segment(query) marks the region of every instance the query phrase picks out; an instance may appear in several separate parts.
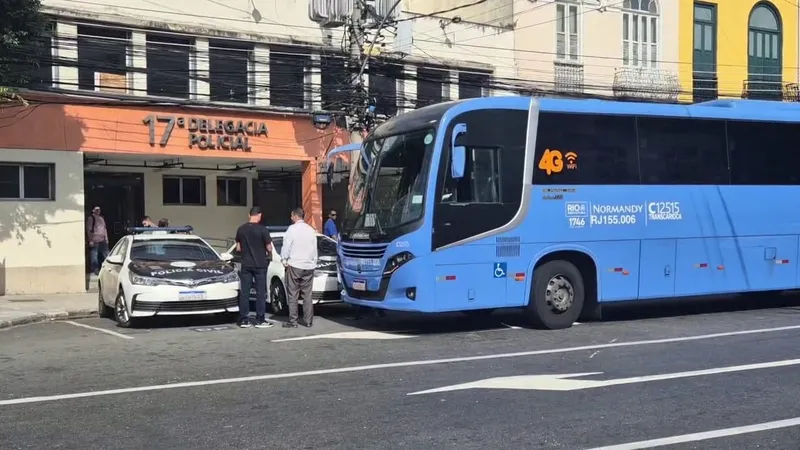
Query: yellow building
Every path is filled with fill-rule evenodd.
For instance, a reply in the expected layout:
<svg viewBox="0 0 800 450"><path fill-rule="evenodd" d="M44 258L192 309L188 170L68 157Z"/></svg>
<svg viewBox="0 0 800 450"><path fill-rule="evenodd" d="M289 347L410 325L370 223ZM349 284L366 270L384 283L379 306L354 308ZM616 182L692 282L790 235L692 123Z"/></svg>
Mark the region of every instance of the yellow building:
<svg viewBox="0 0 800 450"><path fill-rule="evenodd" d="M679 39L679 73L682 89L681 101L700 101L717 98L746 98L779 100L793 95L797 99L798 33L798 16L800 9L796 1L776 0L708 0L702 1L680 0Z"/></svg>

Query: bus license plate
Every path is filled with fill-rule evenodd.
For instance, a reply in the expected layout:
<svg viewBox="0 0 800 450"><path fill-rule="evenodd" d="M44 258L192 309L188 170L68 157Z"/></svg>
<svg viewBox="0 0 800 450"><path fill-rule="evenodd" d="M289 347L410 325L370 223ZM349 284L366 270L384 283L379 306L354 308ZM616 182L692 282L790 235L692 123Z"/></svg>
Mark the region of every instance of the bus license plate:
<svg viewBox="0 0 800 450"><path fill-rule="evenodd" d="M353 283L353 289L359 291L366 291L366 281L364 280L354 280Z"/></svg>
<svg viewBox="0 0 800 450"><path fill-rule="evenodd" d="M179 294L179 300L185 301L200 300L206 300L206 291L180 291Z"/></svg>

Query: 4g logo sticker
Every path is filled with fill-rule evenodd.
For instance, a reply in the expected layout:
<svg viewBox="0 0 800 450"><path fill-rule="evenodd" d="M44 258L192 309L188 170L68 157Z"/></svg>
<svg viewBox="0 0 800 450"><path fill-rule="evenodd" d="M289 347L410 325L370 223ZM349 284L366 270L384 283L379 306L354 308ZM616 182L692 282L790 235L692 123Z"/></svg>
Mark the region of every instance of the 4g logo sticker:
<svg viewBox="0 0 800 450"><path fill-rule="evenodd" d="M559 173L563 171L565 166L564 161L566 159L566 168L572 170L577 168L577 154L573 152L568 152L565 154L558 150L545 149L545 150L538 164L538 169L545 171L547 175L551 175L554 173Z"/></svg>

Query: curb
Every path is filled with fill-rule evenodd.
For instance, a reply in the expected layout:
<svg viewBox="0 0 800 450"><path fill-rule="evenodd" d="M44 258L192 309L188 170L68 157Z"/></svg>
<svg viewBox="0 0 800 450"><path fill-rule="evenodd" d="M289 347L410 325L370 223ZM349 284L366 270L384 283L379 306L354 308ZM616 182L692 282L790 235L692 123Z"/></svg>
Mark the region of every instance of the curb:
<svg viewBox="0 0 800 450"><path fill-rule="evenodd" d="M97 311L94 307L87 309L83 309L67 311L59 311L40 314L34 314L9 320L0 320L0 329L4 329L18 326L50 321L66 320L90 317L96 315Z"/></svg>

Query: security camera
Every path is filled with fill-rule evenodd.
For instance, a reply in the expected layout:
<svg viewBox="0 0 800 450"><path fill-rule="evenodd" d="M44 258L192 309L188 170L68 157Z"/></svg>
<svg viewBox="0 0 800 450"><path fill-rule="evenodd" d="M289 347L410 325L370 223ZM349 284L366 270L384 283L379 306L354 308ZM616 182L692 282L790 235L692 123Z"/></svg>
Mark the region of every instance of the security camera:
<svg viewBox="0 0 800 450"><path fill-rule="evenodd" d="M332 114L328 113L318 112L314 112L312 115L312 123L314 127L318 129L323 130L329 127L329 125L333 122L333 118Z"/></svg>

